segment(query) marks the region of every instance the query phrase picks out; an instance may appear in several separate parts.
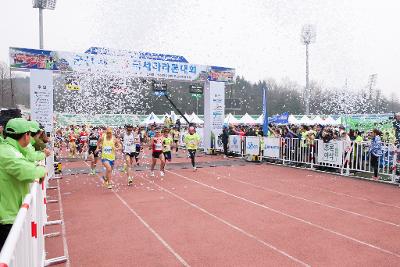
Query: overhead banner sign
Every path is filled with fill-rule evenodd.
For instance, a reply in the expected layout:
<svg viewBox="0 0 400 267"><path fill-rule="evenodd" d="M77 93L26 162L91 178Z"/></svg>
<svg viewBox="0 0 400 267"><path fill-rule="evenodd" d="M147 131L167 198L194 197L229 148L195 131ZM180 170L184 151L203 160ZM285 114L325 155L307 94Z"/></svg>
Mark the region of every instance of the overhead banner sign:
<svg viewBox="0 0 400 267"><path fill-rule="evenodd" d="M236 70L229 68L192 64L180 61L168 61L162 57L139 57L134 54L127 54L119 56L104 54L77 53L57 51L30 49L10 47L10 67L24 69L43 69L59 71L92 72L122 73L123 74L137 77L167 79L203 82L207 80L225 82L232 82Z"/></svg>
<svg viewBox="0 0 400 267"><path fill-rule="evenodd" d="M241 140L239 135L230 135L229 138L229 151L235 154L241 154Z"/></svg>
<svg viewBox="0 0 400 267"><path fill-rule="evenodd" d="M321 163L331 164L338 165L342 165L343 159L343 141L330 141L329 143L325 143L321 140L318 140L318 162Z"/></svg>
<svg viewBox="0 0 400 267"><path fill-rule="evenodd" d="M264 137L264 156L272 158L279 158L280 154L280 144L281 140L280 138Z"/></svg>
<svg viewBox="0 0 400 267"><path fill-rule="evenodd" d="M53 80L52 71L46 70L34 70L34 69L30 71L30 96L31 118L37 121L44 126L46 132L52 132L53 128Z"/></svg>
<svg viewBox="0 0 400 267"><path fill-rule="evenodd" d="M245 144L246 142L245 147L246 155L259 155L260 153L260 138L257 136L247 136L246 139Z"/></svg>

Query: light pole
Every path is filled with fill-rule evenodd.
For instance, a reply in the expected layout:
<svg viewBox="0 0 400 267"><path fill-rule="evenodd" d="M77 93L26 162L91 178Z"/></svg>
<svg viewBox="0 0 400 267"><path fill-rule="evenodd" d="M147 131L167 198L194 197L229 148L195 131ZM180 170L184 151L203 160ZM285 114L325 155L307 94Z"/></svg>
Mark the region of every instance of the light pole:
<svg viewBox="0 0 400 267"><path fill-rule="evenodd" d="M58 0L33 0L33 8L38 8L39 10L39 48L43 50L43 9L55 10L56 2Z"/></svg>
<svg viewBox="0 0 400 267"><path fill-rule="evenodd" d="M311 94L309 84L309 46L310 44L315 42L316 40L316 33L315 26L310 24L307 24L303 26L301 36L301 40L304 45L305 45L306 49L306 84L305 93L306 115L309 115L310 111L310 98Z"/></svg>

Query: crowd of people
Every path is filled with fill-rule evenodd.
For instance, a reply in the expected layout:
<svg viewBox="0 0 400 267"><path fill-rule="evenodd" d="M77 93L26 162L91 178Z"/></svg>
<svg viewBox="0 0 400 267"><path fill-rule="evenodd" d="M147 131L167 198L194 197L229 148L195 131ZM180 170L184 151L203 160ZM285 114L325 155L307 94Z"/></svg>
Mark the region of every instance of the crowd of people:
<svg viewBox="0 0 400 267"><path fill-rule="evenodd" d="M181 134L181 128L179 123L172 126L172 123L163 126L151 125L147 127L142 127L130 125L126 125L123 128L119 127L114 128L108 127L91 127L71 125L71 126L57 129L56 133L55 144L56 155L59 155L65 146L70 158L82 158L91 162L91 166L90 175L96 175L96 167L100 158L105 171L103 178L104 184L107 188L112 189L113 185L112 178L117 152L121 152L124 160L123 170L127 176L127 182L130 186L133 181L133 168L140 165L140 154L143 153L143 149L148 148L151 152L150 176L155 176L155 167L158 160L160 163L160 177L165 176L165 168L166 162L171 162L173 153L177 154L179 150ZM191 124L184 133L183 140L192 164L193 170L197 170L195 161L196 153L200 143L200 137L196 130L195 126Z"/></svg>

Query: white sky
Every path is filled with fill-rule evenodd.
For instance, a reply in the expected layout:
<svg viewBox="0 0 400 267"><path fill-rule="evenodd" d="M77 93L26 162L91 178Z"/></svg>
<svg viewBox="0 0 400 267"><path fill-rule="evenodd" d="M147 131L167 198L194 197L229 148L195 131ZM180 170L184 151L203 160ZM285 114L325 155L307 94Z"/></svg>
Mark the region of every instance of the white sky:
<svg viewBox="0 0 400 267"><path fill-rule="evenodd" d="M387 96L394 91L400 95L400 0L215 0L58 0L56 11L44 11L44 43L45 49L82 52L91 46L99 46L132 50L176 54L185 56L192 63L215 65L236 68L238 74L253 81L269 78L281 79L287 77L304 85L305 59L304 47L299 40L302 25L308 23L315 24L317 29L317 41L311 46L310 78L326 86L343 87L346 79L350 88L358 89L367 86L369 74L378 73L377 85ZM35 48L38 48L38 10L31 7L31 0L1 0L0 15L0 60L8 62L8 46Z"/></svg>

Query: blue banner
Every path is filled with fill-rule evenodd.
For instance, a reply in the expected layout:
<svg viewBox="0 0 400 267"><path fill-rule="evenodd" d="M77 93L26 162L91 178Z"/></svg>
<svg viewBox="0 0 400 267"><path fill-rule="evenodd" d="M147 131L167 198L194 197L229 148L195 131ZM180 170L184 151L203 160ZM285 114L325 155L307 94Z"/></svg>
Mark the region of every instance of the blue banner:
<svg viewBox="0 0 400 267"><path fill-rule="evenodd" d="M263 91L263 119L264 117L263 126L263 132L264 136L268 136L268 120L267 103L267 88L264 88Z"/></svg>
<svg viewBox="0 0 400 267"><path fill-rule="evenodd" d="M270 123L279 124L288 124L289 113L287 112L284 113L280 115L275 115L271 117L273 118L270 118Z"/></svg>

